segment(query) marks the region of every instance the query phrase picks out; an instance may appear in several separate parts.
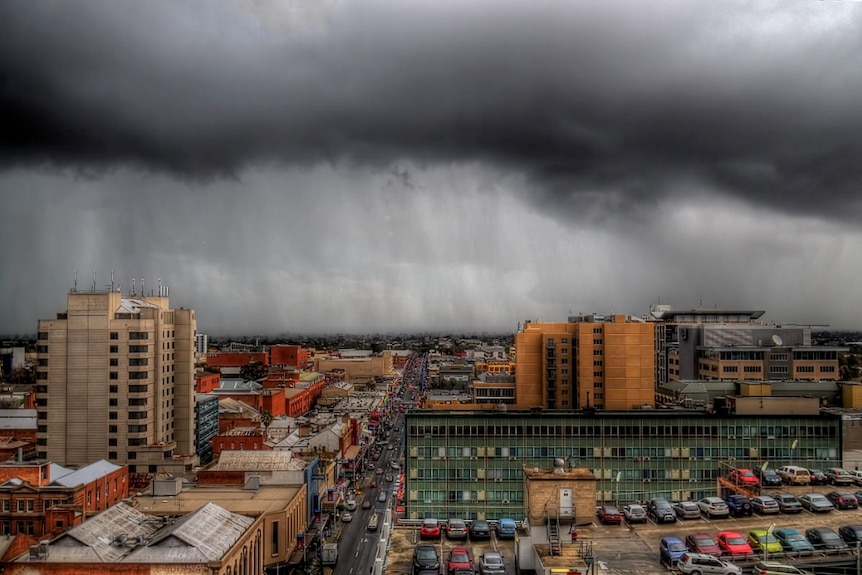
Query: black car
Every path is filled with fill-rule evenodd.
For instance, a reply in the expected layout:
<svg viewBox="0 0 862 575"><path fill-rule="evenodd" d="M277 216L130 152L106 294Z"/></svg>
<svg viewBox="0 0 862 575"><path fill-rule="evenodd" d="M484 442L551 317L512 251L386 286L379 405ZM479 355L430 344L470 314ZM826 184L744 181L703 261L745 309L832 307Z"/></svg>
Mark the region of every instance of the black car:
<svg viewBox="0 0 862 575"><path fill-rule="evenodd" d="M856 542L862 542L862 525L858 524L854 525L849 525L841 526L838 531L840 537L849 545L855 546Z"/></svg>
<svg viewBox="0 0 862 575"><path fill-rule="evenodd" d="M732 494L725 501L729 509L732 516L752 515L753 509L749 498L738 494Z"/></svg>
<svg viewBox="0 0 862 575"><path fill-rule="evenodd" d="M816 469L808 469L811 476L810 485L826 485L828 480L825 474L822 470Z"/></svg>
<svg viewBox="0 0 862 575"><path fill-rule="evenodd" d="M832 529L823 527L819 527L806 530L806 537L816 549L844 549L848 547L847 543Z"/></svg>
<svg viewBox="0 0 862 575"><path fill-rule="evenodd" d="M666 499L660 498L655 498L650 500L648 507L648 513L653 519L657 523L671 522L672 523L676 522L677 518L676 514L672 506Z"/></svg>
<svg viewBox="0 0 862 575"><path fill-rule="evenodd" d="M471 524L469 530L470 538L471 540L488 539L490 538L491 531L489 523L487 521L479 520L474 520Z"/></svg>
<svg viewBox="0 0 862 575"><path fill-rule="evenodd" d="M762 487L780 487L782 484L782 480L777 471L771 468L764 469L755 469L755 474L758 478Z"/></svg>
<svg viewBox="0 0 862 575"><path fill-rule="evenodd" d="M413 556L412 569L413 575L417 575L422 571L428 571L430 570L439 571L440 567L440 560L435 546L431 544L420 544L415 547Z"/></svg>
<svg viewBox="0 0 862 575"><path fill-rule="evenodd" d="M859 505L855 495L849 492L843 491L833 491L826 494L826 497L831 501L835 508L840 510L851 509L858 509Z"/></svg>

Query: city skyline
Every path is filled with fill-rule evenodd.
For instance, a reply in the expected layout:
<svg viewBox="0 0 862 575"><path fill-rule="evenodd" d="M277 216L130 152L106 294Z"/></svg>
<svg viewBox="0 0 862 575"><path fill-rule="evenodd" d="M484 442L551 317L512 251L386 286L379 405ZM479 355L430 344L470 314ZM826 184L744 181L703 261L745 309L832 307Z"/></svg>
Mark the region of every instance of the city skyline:
<svg viewBox="0 0 862 575"><path fill-rule="evenodd" d="M113 285L127 291L143 277L149 294L161 282L171 288L172 305L195 309L201 333L381 333L453 330L514 332L523 320L559 321L583 312L644 314L654 302L689 308L766 309L765 322L825 325L834 330L859 329L862 317L854 298L862 264L859 183L862 75L854 59L862 45L862 5L855 3L728 2L709 6L676 0L633 11L634 3L481 1L468 3L320 2L158 2L124 5L96 0L70 5L0 5L0 108L6 128L0 136L0 240L6 260L0 271L0 333L34 333L38 321L61 311L76 269L79 289Z"/></svg>

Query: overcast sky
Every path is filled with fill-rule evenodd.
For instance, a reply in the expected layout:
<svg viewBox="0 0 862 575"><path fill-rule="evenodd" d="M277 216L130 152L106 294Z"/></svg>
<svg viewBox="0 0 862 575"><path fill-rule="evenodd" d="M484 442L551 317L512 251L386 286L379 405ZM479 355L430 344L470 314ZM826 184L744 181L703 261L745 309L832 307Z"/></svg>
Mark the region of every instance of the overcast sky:
<svg viewBox="0 0 862 575"><path fill-rule="evenodd" d="M146 292L169 285L172 306L195 308L200 331L215 334L457 330L514 332L522 320L564 321L570 313L610 312L641 315L657 301L682 309L701 307L765 309L767 321L862 329L862 3L817 1L571 0L368 1L364 0L236 0L39 2L8 0L0 3L0 296L0 333L35 333L36 321L64 310L76 269L79 290L115 282L125 293L144 278Z"/></svg>

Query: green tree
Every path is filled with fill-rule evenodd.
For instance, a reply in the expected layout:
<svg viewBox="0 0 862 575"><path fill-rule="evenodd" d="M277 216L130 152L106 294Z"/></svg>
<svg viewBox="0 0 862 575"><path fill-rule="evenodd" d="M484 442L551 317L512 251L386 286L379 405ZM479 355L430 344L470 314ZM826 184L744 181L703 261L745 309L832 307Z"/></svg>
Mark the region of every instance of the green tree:
<svg viewBox="0 0 862 575"><path fill-rule="evenodd" d="M246 380L251 380L256 381L265 378L269 372L268 367L261 362L255 361L245 365L240 368L240 375Z"/></svg>

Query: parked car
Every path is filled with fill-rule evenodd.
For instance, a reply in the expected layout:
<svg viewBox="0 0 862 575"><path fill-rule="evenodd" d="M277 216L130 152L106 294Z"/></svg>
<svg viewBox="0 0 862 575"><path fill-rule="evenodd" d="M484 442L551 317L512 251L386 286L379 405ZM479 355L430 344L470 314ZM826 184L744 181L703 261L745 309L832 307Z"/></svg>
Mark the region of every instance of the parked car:
<svg viewBox="0 0 862 575"><path fill-rule="evenodd" d="M751 469L741 468L732 470L729 475L729 480L734 483L748 487L756 487L760 486L760 482L758 478Z"/></svg>
<svg viewBox="0 0 862 575"><path fill-rule="evenodd" d="M774 535L769 533L764 529L753 529L748 532L747 541L755 553L766 553L770 554L783 552L783 548L780 542Z"/></svg>
<svg viewBox="0 0 862 575"><path fill-rule="evenodd" d="M813 574L809 571L802 570L792 565L771 561L761 561L752 566L752 573L755 575L811 575Z"/></svg>
<svg viewBox="0 0 862 575"><path fill-rule="evenodd" d="M448 520L445 526L445 530L447 539L467 540L468 535L468 528L466 523L463 519L453 518Z"/></svg>
<svg viewBox="0 0 862 575"><path fill-rule="evenodd" d="M671 536L661 538L659 547L660 555L660 561L667 566L671 568L675 566L683 554L688 550L685 545L684 542L677 537Z"/></svg>
<svg viewBox="0 0 862 575"><path fill-rule="evenodd" d="M751 515L753 511L750 500L745 496L737 494L732 494L725 499L725 502L729 510L730 515L734 516Z"/></svg>
<svg viewBox="0 0 862 575"><path fill-rule="evenodd" d="M782 486L782 479L775 469L769 468L763 469L756 469L755 473L759 480L762 487L778 487Z"/></svg>
<svg viewBox="0 0 862 575"><path fill-rule="evenodd" d="M447 569L448 573L451 573L458 569L473 569L473 562L468 550L464 547L458 547L454 547L450 550L447 565Z"/></svg>
<svg viewBox="0 0 862 575"><path fill-rule="evenodd" d="M672 522L670 523L676 522L676 515L670 503L665 498L655 498L650 500L647 510L649 515L651 516L656 523Z"/></svg>
<svg viewBox="0 0 862 575"><path fill-rule="evenodd" d="M826 485L828 480L825 474L822 470L808 468L811 478L810 485Z"/></svg>
<svg viewBox="0 0 862 575"><path fill-rule="evenodd" d="M855 485L855 478L846 470L842 468L832 467L824 470L824 473L827 479L828 484L833 485Z"/></svg>
<svg viewBox="0 0 862 575"><path fill-rule="evenodd" d="M639 504L631 504L623 507L623 515L625 520L629 523L643 523L647 521L647 515L646 508Z"/></svg>
<svg viewBox="0 0 862 575"><path fill-rule="evenodd" d="M833 504L823 495L818 493L808 493L801 496L799 500L803 508L814 513L824 513L832 511L834 508Z"/></svg>
<svg viewBox="0 0 862 575"><path fill-rule="evenodd" d="M716 534L717 542L723 553L733 557L754 555L753 551L750 545L740 533L732 531L723 531Z"/></svg>
<svg viewBox="0 0 862 575"><path fill-rule="evenodd" d="M610 505L602 505L597 512L597 517L602 524L612 524L619 525L622 521L622 516L617 507Z"/></svg>
<svg viewBox="0 0 862 575"><path fill-rule="evenodd" d="M787 514L793 514L802 512L802 507L797 497L791 494L778 494L774 496L774 498L778 505L781 512Z"/></svg>
<svg viewBox="0 0 862 575"><path fill-rule="evenodd" d="M672 504L672 506L678 519L699 519L701 516L701 509L698 503L691 501L683 501Z"/></svg>
<svg viewBox="0 0 862 575"><path fill-rule="evenodd" d="M823 527L817 527L806 530L806 538L811 542L815 549L846 549L849 545L841 538L837 532L829 528Z"/></svg>
<svg viewBox="0 0 862 575"><path fill-rule="evenodd" d="M488 522L483 520L474 520L471 524L469 530L469 535L471 540L489 539L491 530Z"/></svg>
<svg viewBox="0 0 862 575"><path fill-rule="evenodd" d="M852 525L846 525L839 527L838 532L841 538L850 545L855 547L856 543L862 541L862 524L856 524Z"/></svg>
<svg viewBox="0 0 862 575"><path fill-rule="evenodd" d="M785 553L804 555L813 554L814 548L810 541L798 530L793 528L780 528L772 532L781 544Z"/></svg>
<svg viewBox="0 0 862 575"><path fill-rule="evenodd" d="M722 553L721 549L715 542L711 535L703 533L696 534L690 534L686 536L685 541L686 547L692 552L702 554L708 554L720 557Z"/></svg>
<svg viewBox="0 0 862 575"><path fill-rule="evenodd" d="M481 575L505 575L506 572L503 557L501 553L496 551L488 551L480 556L479 569Z"/></svg>
<svg viewBox="0 0 862 575"><path fill-rule="evenodd" d="M811 481L811 473L806 469L799 466L790 465L778 468L778 473L784 483L791 485L808 485Z"/></svg>
<svg viewBox="0 0 862 575"><path fill-rule="evenodd" d="M680 557L677 566L682 573L688 575L703 575L707 574L726 575L741 575L742 571L740 567L734 564L720 559L710 554L703 554L687 552Z"/></svg>
<svg viewBox="0 0 862 575"><path fill-rule="evenodd" d="M699 513L705 514L708 518L721 517L729 517L730 511L725 501L718 497L704 497L697 504Z"/></svg>
<svg viewBox="0 0 862 575"><path fill-rule="evenodd" d="M440 560L435 546L431 544L420 544L415 547L412 562L412 569L413 575L418 575L420 571L425 571L434 570L439 571L440 565Z"/></svg>
<svg viewBox="0 0 862 575"><path fill-rule="evenodd" d="M754 511L762 515L765 514L779 514L780 508L776 500L769 496L758 496L751 499L751 504Z"/></svg>
<svg viewBox="0 0 862 575"><path fill-rule="evenodd" d="M344 512L341 516L341 521L345 523L350 522L352 521L353 517L352 513L348 512Z"/></svg>
<svg viewBox="0 0 862 575"><path fill-rule="evenodd" d="M420 530L420 539L439 539L441 536L441 526L437 519L427 518L423 520Z"/></svg>
<svg viewBox="0 0 862 575"><path fill-rule="evenodd" d="M826 494L826 496L836 509L842 510L849 509L858 509L859 506L856 497L852 493L844 491L833 491Z"/></svg>
<svg viewBox="0 0 862 575"><path fill-rule="evenodd" d="M854 478L854 480L856 485L862 485L862 470L855 469L857 470L848 470L848 471Z"/></svg>
<svg viewBox="0 0 862 575"><path fill-rule="evenodd" d="M516 534L516 522L510 518L501 518L497 523L495 528L498 539L514 539Z"/></svg>

